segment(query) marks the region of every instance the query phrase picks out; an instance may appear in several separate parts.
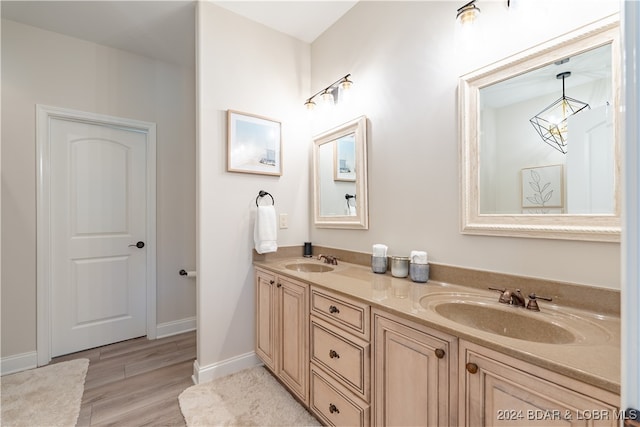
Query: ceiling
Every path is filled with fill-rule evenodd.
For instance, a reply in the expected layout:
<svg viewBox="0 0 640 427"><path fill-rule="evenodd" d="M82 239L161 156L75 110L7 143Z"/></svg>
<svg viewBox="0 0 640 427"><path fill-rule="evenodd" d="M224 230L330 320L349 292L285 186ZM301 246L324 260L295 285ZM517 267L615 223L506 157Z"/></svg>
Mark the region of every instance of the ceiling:
<svg viewBox="0 0 640 427"><path fill-rule="evenodd" d="M541 67L482 88L481 93L483 107L501 108L545 95L552 94L558 99L562 94L562 80L557 78L560 73L571 72L565 83L567 91L567 96L571 96L571 88L593 83L605 79L611 80L612 72L612 59L611 45L603 45L557 62Z"/></svg>
<svg viewBox="0 0 640 427"><path fill-rule="evenodd" d="M188 66L195 65L195 2L190 0L166 1L145 0L141 1L103 1L99 0L77 1L60 1L2 0L2 17L36 27L161 60ZM229 1L213 1L217 5L308 43L314 40L358 2L356 1L332 1L310 0L286 1Z"/></svg>
<svg viewBox="0 0 640 427"><path fill-rule="evenodd" d="M309 43L313 42L316 38L332 25L358 2L357 0L319 1L304 0L292 1L213 1L218 5L250 19Z"/></svg>

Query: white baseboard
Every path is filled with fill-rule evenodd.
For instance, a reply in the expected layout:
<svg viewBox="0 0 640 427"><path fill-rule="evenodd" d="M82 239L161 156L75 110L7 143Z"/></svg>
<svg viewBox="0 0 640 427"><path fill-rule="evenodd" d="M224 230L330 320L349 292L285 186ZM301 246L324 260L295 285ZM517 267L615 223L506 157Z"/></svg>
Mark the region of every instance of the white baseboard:
<svg viewBox="0 0 640 427"><path fill-rule="evenodd" d="M5 375L25 370L34 368L38 366L38 362L37 351L25 353L0 358L0 367L1 375ZM157 325L157 333L156 338L162 338L186 332L192 331L196 329L196 318L192 317L164 323Z"/></svg>
<svg viewBox="0 0 640 427"><path fill-rule="evenodd" d="M36 351L25 353L4 357L0 361L0 368L2 376L13 373L23 371L29 369L36 368L38 360Z"/></svg>
<svg viewBox="0 0 640 427"><path fill-rule="evenodd" d="M198 359L194 363L194 372L192 378L194 384L198 384L205 383L224 376L249 368L256 366L261 365L262 361L258 358L255 352L250 352L226 360L202 367L199 364Z"/></svg>
<svg viewBox="0 0 640 427"><path fill-rule="evenodd" d="M156 337L157 339L171 336L186 332L192 331L196 329L196 317L191 317L187 318L169 322L158 324L156 328Z"/></svg>

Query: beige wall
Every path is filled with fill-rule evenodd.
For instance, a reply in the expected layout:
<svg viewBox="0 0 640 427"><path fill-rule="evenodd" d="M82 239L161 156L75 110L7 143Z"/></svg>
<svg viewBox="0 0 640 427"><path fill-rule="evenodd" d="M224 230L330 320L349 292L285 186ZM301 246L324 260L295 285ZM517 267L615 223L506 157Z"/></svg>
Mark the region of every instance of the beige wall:
<svg viewBox="0 0 640 427"><path fill-rule="evenodd" d="M50 105L153 122L157 123L157 322L161 324L195 317L195 281L179 278L178 270L195 268L195 69L177 66L13 22L2 20L2 180L2 357L36 351L36 192L35 117L35 104Z"/></svg>
<svg viewBox="0 0 640 427"><path fill-rule="evenodd" d="M308 200L310 137L303 103L309 92L309 45L234 14L209 2L200 2L198 20L198 169L198 362L200 369L195 378L200 381L256 363L252 357L254 346L254 291L252 259L255 200L260 189L273 194L277 213L288 213L290 228L278 230L278 244L282 246L301 245L308 236L309 215ZM230 109L269 117L282 122L283 173L281 177L226 172L226 113Z"/></svg>
<svg viewBox="0 0 640 427"><path fill-rule="evenodd" d="M482 14L469 33L464 35L455 21L456 4L448 1L402 2L360 2L311 45L311 89L317 90L350 72L355 83L350 104L329 117L321 114L314 115L312 130L316 133L361 115L369 117L371 129L368 148L370 219L370 229L366 231L330 230L311 228L311 239L316 244L369 252L373 243L387 243L391 254L407 254L414 249L426 250L433 262L611 288L620 288L620 244L461 235L459 231L459 165L456 114L456 89L458 76L620 10L618 0L582 1L553 0L549 1L514 1L509 11L504 1L481 1Z"/></svg>

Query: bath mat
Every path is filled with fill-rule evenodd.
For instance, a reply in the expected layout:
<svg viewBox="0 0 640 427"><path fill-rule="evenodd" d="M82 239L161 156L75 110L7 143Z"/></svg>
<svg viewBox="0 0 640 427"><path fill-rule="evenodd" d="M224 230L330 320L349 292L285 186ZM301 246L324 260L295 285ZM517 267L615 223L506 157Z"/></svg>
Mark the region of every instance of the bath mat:
<svg viewBox="0 0 640 427"><path fill-rule="evenodd" d="M244 370L234 374L188 388L179 397L180 408L185 418L188 427L205 426L317 426L321 425L309 412L289 394L285 389L265 368L260 366Z"/></svg>
<svg viewBox="0 0 640 427"><path fill-rule="evenodd" d="M75 426L79 415L84 388L84 383L89 363L89 359L77 359L0 377L1 387L1 413L0 426L50 426L71 427Z"/></svg>

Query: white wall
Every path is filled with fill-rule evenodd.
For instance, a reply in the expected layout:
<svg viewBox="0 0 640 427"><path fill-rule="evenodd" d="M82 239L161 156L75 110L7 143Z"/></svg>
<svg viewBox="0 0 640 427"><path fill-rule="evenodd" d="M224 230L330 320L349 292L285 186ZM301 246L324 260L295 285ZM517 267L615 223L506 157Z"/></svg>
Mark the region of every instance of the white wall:
<svg viewBox="0 0 640 427"><path fill-rule="evenodd" d="M198 357L194 375L198 383L257 362L253 356L255 328L252 255L255 201L260 189L274 195L276 212L289 214L289 229L278 230L278 245L283 246L300 245L301 255L303 242L307 240L309 219L308 195L311 143L303 103L309 92L309 45L248 20L208 2L200 2L199 6L197 38L198 110ZM269 117L282 122L282 173L281 177L226 172L226 113L228 109Z"/></svg>
<svg viewBox="0 0 640 427"><path fill-rule="evenodd" d="M2 198L2 357L33 352L36 348L36 197L35 103L50 105L153 122L157 123L157 319L160 325L183 320L194 323L195 311L195 282L178 276L180 268L192 269L195 265L195 72L193 68L185 68L10 21L2 20Z"/></svg>
<svg viewBox="0 0 640 427"><path fill-rule="evenodd" d="M640 60L639 56L640 40L640 4L636 2L624 2L624 48L625 62L624 66L625 82L624 104L625 108L625 141L624 148L625 192L626 198L623 231L623 252L622 327L621 335L622 355L622 368L621 409L631 408L640 409L640 313L638 309L640 302L640 223L640 150L638 144L640 136L640 123L638 119L640 115Z"/></svg>
<svg viewBox="0 0 640 427"><path fill-rule="evenodd" d="M461 235L459 231L459 170L456 93L458 76L620 10L618 0L583 1L555 0L517 0L508 11L505 1L481 1L482 15L468 34L464 34L455 21L457 4L448 1L402 2L360 2L311 45L312 87L313 93L349 72L354 82L351 104L331 116L315 115L312 128L317 133L361 115L369 117L371 130L368 145L370 229L366 231L311 229L311 240L315 244L369 252L373 243L387 243L391 254L408 254L411 249L427 250L433 262L618 289L620 285L620 244Z"/></svg>

